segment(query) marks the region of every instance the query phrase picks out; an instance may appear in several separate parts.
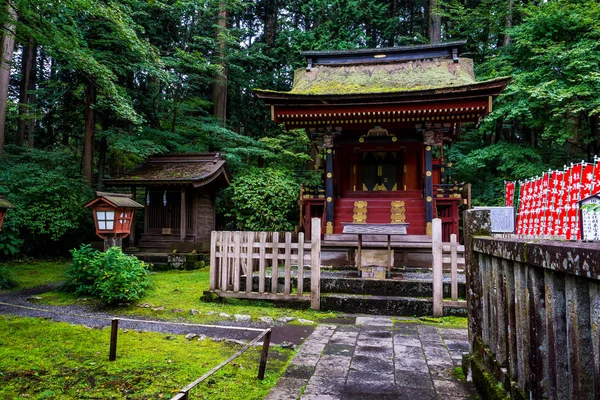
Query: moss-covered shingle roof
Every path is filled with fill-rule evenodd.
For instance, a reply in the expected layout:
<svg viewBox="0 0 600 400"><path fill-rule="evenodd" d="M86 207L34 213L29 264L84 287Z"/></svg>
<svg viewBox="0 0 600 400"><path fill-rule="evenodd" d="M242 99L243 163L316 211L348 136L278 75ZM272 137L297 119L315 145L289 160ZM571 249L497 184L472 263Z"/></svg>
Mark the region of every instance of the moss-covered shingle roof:
<svg viewBox="0 0 600 400"><path fill-rule="evenodd" d="M309 95L333 95L356 94L386 93L416 91L461 86L475 83L472 59L461 58L456 64L452 59L423 60L395 63L337 66L315 66L309 71L302 69L296 71L292 90L286 94Z"/></svg>
<svg viewBox="0 0 600 400"><path fill-rule="evenodd" d="M202 186L211 182L218 177L222 175L225 181L229 183L229 175L225 167L225 160L217 153L197 153L195 154L174 154L162 156L155 156L151 157L143 164L129 173L122 176L109 179L104 179L105 185L124 186L133 185L182 184L184 185L191 184L197 187Z"/></svg>

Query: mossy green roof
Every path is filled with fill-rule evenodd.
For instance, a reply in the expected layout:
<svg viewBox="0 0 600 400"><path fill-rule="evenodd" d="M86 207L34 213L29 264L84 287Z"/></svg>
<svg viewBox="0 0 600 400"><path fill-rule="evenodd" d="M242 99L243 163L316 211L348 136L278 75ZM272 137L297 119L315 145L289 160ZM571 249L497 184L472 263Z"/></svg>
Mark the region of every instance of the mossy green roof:
<svg viewBox="0 0 600 400"><path fill-rule="evenodd" d="M456 87L475 83L472 59L460 58L458 62L448 59L423 60L395 63L367 64L360 65L330 66L318 65L309 70L303 69L296 70L292 90L288 92L274 92L263 90L258 92L300 95L344 95L407 92Z"/></svg>

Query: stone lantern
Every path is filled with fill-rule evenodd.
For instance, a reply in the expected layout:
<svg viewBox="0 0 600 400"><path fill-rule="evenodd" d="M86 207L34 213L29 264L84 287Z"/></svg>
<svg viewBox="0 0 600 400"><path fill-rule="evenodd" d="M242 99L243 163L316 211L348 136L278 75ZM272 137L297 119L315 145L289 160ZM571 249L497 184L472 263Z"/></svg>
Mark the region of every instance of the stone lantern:
<svg viewBox="0 0 600 400"><path fill-rule="evenodd" d="M1 230L4 218L6 211L10 208L15 208L13 204L6 200L5 196L0 195L0 232Z"/></svg>
<svg viewBox="0 0 600 400"><path fill-rule="evenodd" d="M83 207L92 209L97 235L104 240L104 249L105 251L114 246L122 247L122 239L128 236L131 230L136 208L143 208L143 206L132 199L133 195L116 193L96 192L96 198Z"/></svg>

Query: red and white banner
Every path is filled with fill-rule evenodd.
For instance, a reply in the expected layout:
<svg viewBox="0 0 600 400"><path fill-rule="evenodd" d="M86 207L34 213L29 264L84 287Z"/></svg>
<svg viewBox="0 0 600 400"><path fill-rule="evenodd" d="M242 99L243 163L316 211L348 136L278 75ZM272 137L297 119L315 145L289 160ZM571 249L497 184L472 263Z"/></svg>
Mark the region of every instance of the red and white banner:
<svg viewBox="0 0 600 400"><path fill-rule="evenodd" d="M545 236L560 236L568 240L581 240L579 201L594 194L600 193L600 158L594 156L594 164L589 164L584 162L574 165L562 171L549 171L541 176L523 182L519 181L517 223L515 232L522 235ZM514 199L515 182L505 182L505 203L508 207Z"/></svg>
<svg viewBox="0 0 600 400"><path fill-rule="evenodd" d="M507 181L505 183L505 206L514 206L514 204L515 182L511 182Z"/></svg>

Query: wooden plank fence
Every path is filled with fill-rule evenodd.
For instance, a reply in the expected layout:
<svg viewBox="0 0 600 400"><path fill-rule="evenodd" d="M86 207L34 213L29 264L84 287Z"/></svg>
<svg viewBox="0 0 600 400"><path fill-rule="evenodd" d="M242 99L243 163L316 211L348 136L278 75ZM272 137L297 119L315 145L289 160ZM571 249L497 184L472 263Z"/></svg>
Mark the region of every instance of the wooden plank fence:
<svg viewBox="0 0 600 400"><path fill-rule="evenodd" d="M311 301L311 307L318 310L320 306L320 293L321 223L319 218L312 218L311 242L305 242L304 233L293 234L289 232L247 232L213 231L211 235L210 290L223 297L232 297L254 299ZM304 294L303 287L305 270L309 265L311 273L311 294ZM280 280L279 272L283 264L283 275ZM279 283L283 279L283 286Z"/></svg>
<svg viewBox="0 0 600 400"><path fill-rule="evenodd" d="M432 220L432 254L433 258L432 262L433 282L433 310L434 316L439 317L443 315L443 310L444 306L451 306L466 307L466 300L458 300L458 270L464 271L465 265L465 256L464 258L465 247L458 244L456 235L452 234L450 238L450 243L442 243L442 226L441 219L437 218ZM443 265L450 265L451 285L451 300L444 300L443 295Z"/></svg>

